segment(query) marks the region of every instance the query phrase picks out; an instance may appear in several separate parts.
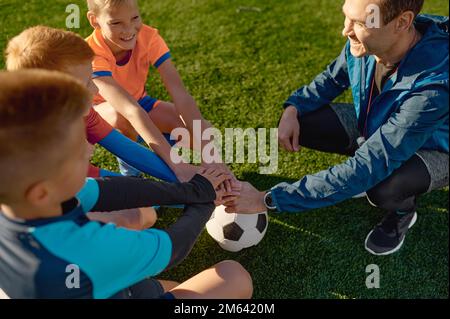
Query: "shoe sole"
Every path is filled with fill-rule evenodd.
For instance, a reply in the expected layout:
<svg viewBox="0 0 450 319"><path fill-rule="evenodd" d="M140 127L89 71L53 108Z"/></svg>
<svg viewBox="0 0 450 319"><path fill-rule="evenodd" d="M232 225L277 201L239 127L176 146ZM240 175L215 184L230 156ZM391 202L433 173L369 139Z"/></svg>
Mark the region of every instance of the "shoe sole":
<svg viewBox="0 0 450 319"><path fill-rule="evenodd" d="M367 243L370 236L373 232L373 229L367 236L365 242L365 249L370 253L377 256L384 256L392 254L400 250L403 244L405 239L406 239L406 234L400 244L392 250L385 252L381 253L377 253L373 251L369 248L367 247ZM409 229L411 229L413 227L417 220L417 212L416 212L413 217L408 228Z"/></svg>
<svg viewBox="0 0 450 319"><path fill-rule="evenodd" d="M367 197L367 196L366 192L363 192L363 193L356 195L351 198L355 199L358 199Z"/></svg>

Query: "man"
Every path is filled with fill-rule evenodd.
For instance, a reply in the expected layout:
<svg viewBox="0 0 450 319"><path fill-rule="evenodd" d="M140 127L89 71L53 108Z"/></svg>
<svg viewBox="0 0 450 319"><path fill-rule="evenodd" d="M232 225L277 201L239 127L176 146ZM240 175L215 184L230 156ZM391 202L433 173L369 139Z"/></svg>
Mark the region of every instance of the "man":
<svg viewBox="0 0 450 319"><path fill-rule="evenodd" d="M306 176L294 184L281 183L268 192L259 192L248 183L244 183L240 198L227 204L227 212L254 213L268 209L289 212L299 212L336 204L365 192L370 203L387 211L386 216L366 237L365 248L374 255L387 255L400 250L407 232L417 220L416 201L419 195L448 185L449 152L448 17L419 16L424 0L346 0L343 9L345 20L343 34L348 40L340 56L309 85L301 88L288 99L279 126L279 142L287 151L296 152L303 146L322 151L344 154L351 156L346 162L313 175ZM350 87L352 91L354 105L329 105L332 101ZM366 22L371 21L374 5L380 9L380 24L375 28Z"/></svg>

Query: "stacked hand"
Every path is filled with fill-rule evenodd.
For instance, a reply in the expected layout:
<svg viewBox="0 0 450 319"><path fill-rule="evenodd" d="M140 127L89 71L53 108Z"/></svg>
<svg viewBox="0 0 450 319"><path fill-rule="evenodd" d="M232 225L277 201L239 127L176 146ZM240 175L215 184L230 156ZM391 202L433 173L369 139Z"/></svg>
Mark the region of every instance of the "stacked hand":
<svg viewBox="0 0 450 319"><path fill-rule="evenodd" d="M255 188L248 182L241 182L242 187L240 191L240 195L231 199L225 202L226 212L230 213L249 214L253 214L260 213L267 210L267 209L264 203L264 199L265 193L259 191Z"/></svg>
<svg viewBox="0 0 450 319"><path fill-rule="evenodd" d="M230 213L251 214L260 213L267 210L264 201L265 193L259 191L247 182L241 182L237 180L233 173L229 170L227 166L223 164L204 164L204 166L199 167L188 165L196 169L189 170L189 175L199 174L208 179L216 191L216 198L215 202L216 206L223 205L227 206L226 212Z"/></svg>
<svg viewBox="0 0 450 319"><path fill-rule="evenodd" d="M231 176L231 179L226 180L220 185L218 190L223 195L215 201L216 206L223 205L225 201L229 201L233 200L237 196L239 196L240 190L242 186L240 181L238 181L234 175L226 165L222 163L217 163L209 164L203 163L202 166L208 169L213 169L221 171Z"/></svg>
<svg viewBox="0 0 450 319"><path fill-rule="evenodd" d="M220 205L227 200L233 200L239 196L240 185L233 182L234 176L228 172L222 169L214 168L205 168L201 167L198 173L199 174L207 179L211 183L214 188L216 192L216 200L215 202L216 206ZM229 185L229 188L228 188L224 185Z"/></svg>

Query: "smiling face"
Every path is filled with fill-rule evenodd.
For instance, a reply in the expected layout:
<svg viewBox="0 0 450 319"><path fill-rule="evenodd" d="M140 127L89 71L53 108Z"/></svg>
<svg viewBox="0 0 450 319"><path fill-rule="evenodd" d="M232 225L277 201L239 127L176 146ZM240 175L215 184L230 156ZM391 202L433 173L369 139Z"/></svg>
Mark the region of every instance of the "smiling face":
<svg viewBox="0 0 450 319"><path fill-rule="evenodd" d="M388 24L384 25L382 17L379 17L380 24L379 28L370 28L366 26L366 21L372 12L368 9L370 5L379 5L381 0L346 0L343 7L343 11L345 18L344 28L342 34L349 39L350 43L351 54L355 57L359 58L368 55L381 55L391 49L397 38L395 28L395 19Z"/></svg>
<svg viewBox="0 0 450 319"><path fill-rule="evenodd" d="M98 15L90 14L89 18L93 26L101 29L101 31L107 45L108 45L115 56L122 54L127 51L133 50L136 45L138 34L142 26L139 9L136 0L130 0L122 4L114 7L107 7L101 10L101 11Z"/></svg>

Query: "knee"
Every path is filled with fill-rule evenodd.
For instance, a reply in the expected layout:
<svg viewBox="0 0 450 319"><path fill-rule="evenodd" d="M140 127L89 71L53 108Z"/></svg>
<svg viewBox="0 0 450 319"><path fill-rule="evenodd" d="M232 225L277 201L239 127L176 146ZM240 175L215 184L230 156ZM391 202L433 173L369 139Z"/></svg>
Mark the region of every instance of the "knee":
<svg viewBox="0 0 450 319"><path fill-rule="evenodd" d="M137 140L138 134L129 121L119 114L118 113L115 119L112 123L112 126L125 136L134 141L136 141Z"/></svg>
<svg viewBox="0 0 450 319"><path fill-rule="evenodd" d="M172 103L164 102L160 102L149 114L150 119L151 119L161 132L166 133L171 133L174 129L179 128L187 128L187 127L181 118L180 114Z"/></svg>
<svg viewBox="0 0 450 319"><path fill-rule="evenodd" d="M367 192L367 199L370 204L375 207L385 210L395 210L395 194L388 186L384 185L380 185L375 187Z"/></svg>
<svg viewBox="0 0 450 319"><path fill-rule="evenodd" d="M235 291L236 295L232 297L238 299L250 299L253 294L253 282L251 276L247 270L239 263L235 261L230 260L226 260L217 264L215 268L216 268L218 274L222 277L224 281L228 282L234 287L236 287Z"/></svg>
<svg viewBox="0 0 450 319"><path fill-rule="evenodd" d="M139 209L140 217L140 229L146 229L150 228L154 226L157 220L157 214L155 209L151 207L147 207L149 208L141 208Z"/></svg>

